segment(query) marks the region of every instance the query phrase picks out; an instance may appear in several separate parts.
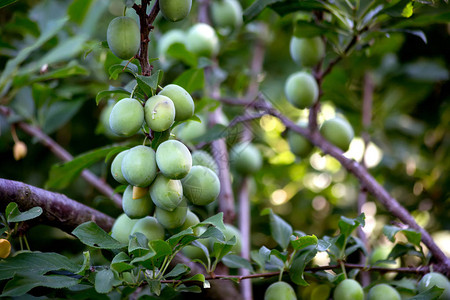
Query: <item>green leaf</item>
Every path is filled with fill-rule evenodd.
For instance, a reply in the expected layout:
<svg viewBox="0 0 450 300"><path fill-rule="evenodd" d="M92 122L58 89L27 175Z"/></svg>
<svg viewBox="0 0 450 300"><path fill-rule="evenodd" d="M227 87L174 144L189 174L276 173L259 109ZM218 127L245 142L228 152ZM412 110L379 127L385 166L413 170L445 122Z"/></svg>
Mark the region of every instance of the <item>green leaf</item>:
<svg viewBox="0 0 450 300"><path fill-rule="evenodd" d="M204 70L202 69L197 69L193 68L185 71L174 80L173 83L179 85L185 89L190 94L196 91L201 90L203 89L205 80L204 77Z"/></svg>
<svg viewBox="0 0 450 300"><path fill-rule="evenodd" d="M163 75L163 71L159 70L158 70L150 76L137 75L136 78L138 84L148 96L152 96L152 90L155 91L157 90L159 84L162 80Z"/></svg>
<svg viewBox="0 0 450 300"><path fill-rule="evenodd" d="M200 223L201 224L209 224L214 226L218 228L223 231L224 230L226 229L223 220L223 212L221 212L217 214L208 218Z"/></svg>
<svg viewBox="0 0 450 300"><path fill-rule="evenodd" d="M267 7L269 7L281 16L297 11L325 10L324 5L321 1L313 0L304 0L300 1L296 0L257 0L244 11L244 21L247 23L254 19Z"/></svg>
<svg viewBox="0 0 450 300"><path fill-rule="evenodd" d="M253 272L254 271L252 266L249 261L244 258L241 257L233 254L230 254L223 257L222 260L223 263L230 268L243 268L247 269L251 272Z"/></svg>
<svg viewBox="0 0 450 300"><path fill-rule="evenodd" d="M299 38L310 38L323 35L334 33L336 29L336 26L326 25L323 22L319 24L318 23L302 20L297 20L294 25L294 35Z"/></svg>
<svg viewBox="0 0 450 300"><path fill-rule="evenodd" d="M317 250L316 249L312 249L306 251L300 255L297 255L295 259L293 261L291 266L289 270L289 275L291 280L295 283L299 285L305 286L309 285L304 279L303 273L306 266L315 256L317 254Z"/></svg>
<svg viewBox="0 0 450 300"><path fill-rule="evenodd" d="M254 19L268 6L275 3L279 2L283 2L283 0L255 0L249 7L244 10L243 17L245 22L249 22Z"/></svg>
<svg viewBox="0 0 450 300"><path fill-rule="evenodd" d="M179 263L168 273L163 277L168 278L172 278L181 276L189 273L191 269L187 266Z"/></svg>
<svg viewBox="0 0 450 300"><path fill-rule="evenodd" d="M408 17L412 15L412 6L409 5L412 5L412 0L401 0L399 1L393 1L394 4L386 7L378 13L378 15L385 14L386 14L392 17Z"/></svg>
<svg viewBox="0 0 450 300"><path fill-rule="evenodd" d="M205 276L202 274L197 274L187 279L183 280L183 282L190 282L195 281L205 283Z"/></svg>
<svg viewBox="0 0 450 300"><path fill-rule="evenodd" d="M286 250L289 245L291 236L293 232L292 226L277 215L273 213L272 209L266 209L262 211L261 215L265 215L269 214L270 222L271 234L275 241L280 245L283 250Z"/></svg>
<svg viewBox="0 0 450 300"><path fill-rule="evenodd" d="M357 227L361 225L362 225L363 228L365 225L365 216L363 212L361 215L354 219L350 219L343 216L341 216L341 218L338 224L340 231L340 233L344 235L346 239L347 238L348 238Z"/></svg>
<svg viewBox="0 0 450 300"><path fill-rule="evenodd" d="M318 240L316 236L314 235L309 236L305 235L307 236L296 237L298 236L291 236L291 244L295 251L296 250L301 250L306 247L313 245L317 245L318 244Z"/></svg>
<svg viewBox="0 0 450 300"><path fill-rule="evenodd" d="M14 3L18 1L16 0L2 0L4 1L0 2L0 8L2 8Z"/></svg>
<svg viewBox="0 0 450 300"><path fill-rule="evenodd" d="M79 75L84 76L90 75L89 74L89 70L82 66L76 61L71 61L69 64L59 69L54 70L43 74L42 75L34 76L27 80L26 84L28 85L32 83L37 82L48 80L58 79L70 77Z"/></svg>
<svg viewBox="0 0 450 300"><path fill-rule="evenodd" d="M81 275L85 275L86 271L90 269L90 265L91 259L90 252L88 251L84 251L83 254L83 263L81 267L76 273L76 274Z"/></svg>
<svg viewBox="0 0 450 300"><path fill-rule="evenodd" d="M68 162L60 164L56 164L51 167L49 178L45 185L47 189L62 189L66 187L74 180L75 180L84 169L101 160L105 158L112 150L117 149L122 149L122 146L109 146L107 147L95 149L89 152L80 155L76 157L72 160Z"/></svg>
<svg viewBox="0 0 450 300"><path fill-rule="evenodd" d="M13 202L10 202L6 208L5 213L7 220L7 222L21 222L33 219L41 215L43 211L41 207L34 207L28 210L29 211L21 212L19 211L17 203Z"/></svg>
<svg viewBox="0 0 450 300"><path fill-rule="evenodd" d="M434 286L418 294L413 297L409 298L409 300L421 300L438 299L443 294L445 290L436 286Z"/></svg>
<svg viewBox="0 0 450 300"><path fill-rule="evenodd" d="M70 20L80 25L86 16L92 3L92 0L74 0L69 6L67 12L67 14L70 18Z"/></svg>
<svg viewBox="0 0 450 300"><path fill-rule="evenodd" d="M40 115L43 116L42 125L42 129L46 134L50 134L54 132L72 119L73 116L79 111L83 104L84 100L73 100L69 101L59 101L54 103L48 107L43 107L40 111Z"/></svg>
<svg viewBox="0 0 450 300"><path fill-rule="evenodd" d="M236 238L234 235L232 238L224 243L219 243L215 242L213 246L213 250L211 254L211 257L215 257L218 260L220 260L231 251L232 247L236 244Z"/></svg>
<svg viewBox="0 0 450 300"><path fill-rule="evenodd" d="M118 285L122 282L121 281L115 278L115 275L113 271L109 269L104 270L100 271L95 275L95 290L99 293L105 294L110 292L113 288L113 287Z"/></svg>
<svg viewBox="0 0 450 300"><path fill-rule="evenodd" d="M148 284L149 284L150 290L153 293L157 295L155 296L160 296L161 292L161 281L159 280L147 280Z"/></svg>
<svg viewBox="0 0 450 300"><path fill-rule="evenodd" d="M405 235L409 242L419 247L421 239L421 234L418 232L412 229L403 229L397 226L385 225L383 228L383 232L390 241L395 242L395 235L399 232L403 233Z"/></svg>
<svg viewBox="0 0 450 300"><path fill-rule="evenodd" d="M135 267L127 262L130 262L130 257L124 252L120 252L114 257L110 265L111 269L119 273L129 270L134 268Z"/></svg>
<svg viewBox="0 0 450 300"><path fill-rule="evenodd" d="M170 46L167 51L167 55L183 62L187 65L193 68L197 67L197 57L189 51L187 50L185 45L182 43L175 43L171 45Z"/></svg>
<svg viewBox="0 0 450 300"><path fill-rule="evenodd" d="M128 248L128 252L133 255L137 256L141 256L146 254L151 251L148 244L148 240L145 235L139 232L137 232L133 234L129 240Z"/></svg>
<svg viewBox="0 0 450 300"><path fill-rule="evenodd" d="M25 273L15 274L14 278L8 281L3 290L2 297L13 296L11 297L23 295L32 289L39 286L58 289L63 288L67 288L78 284L78 279L66 276L52 275L47 276L35 274Z"/></svg>
<svg viewBox="0 0 450 300"><path fill-rule="evenodd" d="M106 249L118 249L122 248L126 246L113 238L109 235L101 228L97 224L92 221L88 221L76 227L71 233L76 236L83 243L87 245L95 248Z"/></svg>
<svg viewBox="0 0 450 300"><path fill-rule="evenodd" d="M98 105L99 102L104 98L111 95L118 94L123 94L129 96L130 94L130 92L123 88L113 88L115 89L101 91L99 92L98 93L96 97L96 104Z"/></svg>
<svg viewBox="0 0 450 300"><path fill-rule="evenodd" d="M250 256L253 261L256 262L259 268L259 269L264 270L265 268L265 260L263 256L261 255L260 255L259 251L255 250L253 250L250 252Z"/></svg>
<svg viewBox="0 0 450 300"><path fill-rule="evenodd" d="M154 240L149 242L149 246L152 251L156 253L156 256L153 258L155 259L159 259L157 258L168 256L172 254L172 248L168 242L161 240Z"/></svg>
<svg viewBox="0 0 450 300"><path fill-rule="evenodd" d="M154 136L152 142L152 148L156 150L160 144L166 141L170 138L170 129L162 132L154 132Z"/></svg>
<svg viewBox="0 0 450 300"><path fill-rule="evenodd" d="M49 253L33 252L19 252L16 256L8 258L9 259L0 260L0 280L8 279L13 277L15 273L21 273L42 275L50 271L59 270L65 270L75 272L80 268L73 261L62 255L55 253L47 252Z"/></svg>
<svg viewBox="0 0 450 300"><path fill-rule="evenodd" d="M112 157L121 152L129 149L131 147L123 146L117 146L119 147L114 147L106 156L104 161L105 161L106 164Z"/></svg>
<svg viewBox="0 0 450 300"><path fill-rule="evenodd" d="M110 75L110 79L116 80L117 79L119 74L123 72L127 72L131 74L135 77L137 76L138 70L136 66L132 64L128 64L127 66L120 64L115 64L111 66L110 66L108 70L108 72Z"/></svg>

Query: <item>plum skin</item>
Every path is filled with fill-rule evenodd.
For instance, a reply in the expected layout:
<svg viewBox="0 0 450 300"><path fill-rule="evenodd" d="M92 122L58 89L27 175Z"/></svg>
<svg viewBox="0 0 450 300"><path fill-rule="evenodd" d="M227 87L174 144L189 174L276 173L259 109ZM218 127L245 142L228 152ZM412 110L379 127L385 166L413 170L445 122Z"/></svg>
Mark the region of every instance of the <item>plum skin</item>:
<svg viewBox="0 0 450 300"><path fill-rule="evenodd" d="M122 59L127 60L135 56L139 49L140 45L140 30L138 25L134 19L125 16L121 16L116 18L111 21L108 27L107 32L107 42L109 47L114 54L116 56Z"/></svg>

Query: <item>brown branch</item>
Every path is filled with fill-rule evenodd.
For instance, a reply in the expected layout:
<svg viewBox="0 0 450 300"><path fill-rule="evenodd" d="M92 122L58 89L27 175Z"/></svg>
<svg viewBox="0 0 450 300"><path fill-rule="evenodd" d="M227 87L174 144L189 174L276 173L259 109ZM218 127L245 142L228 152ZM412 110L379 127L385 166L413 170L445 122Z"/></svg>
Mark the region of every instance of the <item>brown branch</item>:
<svg viewBox="0 0 450 300"><path fill-rule="evenodd" d="M69 233L79 225L88 221L93 221L106 231L110 231L114 221L114 219L101 212L87 206L69 198L65 195L44 190L21 182L10 180L0 178L0 207L3 212L10 202L16 202L20 211L25 211L38 206L43 209L43 214L39 217L30 221L33 224L44 224L57 227Z"/></svg>
<svg viewBox="0 0 450 300"><path fill-rule="evenodd" d="M65 162L71 161L73 157L70 153L53 140L52 138L47 135L39 128L35 126L30 125L24 122L18 122L14 124L20 128L26 133L31 136L37 138L39 142L48 148L60 159ZM109 198L113 200L116 206L122 207L122 200L120 195L114 192L113 188L106 183L106 182L95 175L95 174L88 170L82 170L81 176L90 184L100 192ZM4 106L0 106L0 114L7 116L13 112L10 108Z"/></svg>

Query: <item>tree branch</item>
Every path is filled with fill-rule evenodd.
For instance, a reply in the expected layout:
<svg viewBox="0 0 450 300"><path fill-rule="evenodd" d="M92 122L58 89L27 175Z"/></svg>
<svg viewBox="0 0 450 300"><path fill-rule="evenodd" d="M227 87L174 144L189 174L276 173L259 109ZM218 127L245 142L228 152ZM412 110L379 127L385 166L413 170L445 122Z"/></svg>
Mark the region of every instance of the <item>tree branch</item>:
<svg viewBox="0 0 450 300"><path fill-rule="evenodd" d="M23 211L39 206L43 209L43 214L39 217L30 221L31 223L44 224L56 227L70 233L79 225L88 221L93 221L106 231L110 231L114 221L114 219L105 214L87 206L69 198L63 194L47 191L21 182L10 180L0 178L0 208L3 212L10 202L16 202L20 210Z"/></svg>
<svg viewBox="0 0 450 300"><path fill-rule="evenodd" d="M50 137L44 133L41 129L35 126L30 125L24 122L18 122L14 124L20 128L26 133L31 136L37 138L39 142L48 148L59 158L63 161L66 162L73 160L73 156L66 150L57 143ZM90 184L100 192L109 198L113 200L114 204L118 207L122 207L122 199L120 195L114 192L114 189L110 186L103 180L96 176L95 174L88 170L82 170L81 176ZM0 106L0 114L3 114L5 116L9 116L13 111L9 108L4 106Z"/></svg>

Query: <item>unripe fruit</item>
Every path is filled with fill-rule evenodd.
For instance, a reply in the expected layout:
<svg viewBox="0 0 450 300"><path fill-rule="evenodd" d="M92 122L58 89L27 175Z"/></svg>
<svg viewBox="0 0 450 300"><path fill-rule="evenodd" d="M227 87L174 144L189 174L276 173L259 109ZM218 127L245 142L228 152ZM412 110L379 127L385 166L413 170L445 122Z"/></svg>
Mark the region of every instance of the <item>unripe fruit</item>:
<svg viewBox="0 0 450 300"><path fill-rule="evenodd" d="M124 16L118 17L112 20L109 25L107 31L107 42L109 47L114 54L118 57L122 59L127 60L135 56L139 49L140 45L140 32L139 27L135 20L129 17Z"/></svg>
<svg viewBox="0 0 450 300"><path fill-rule="evenodd" d="M232 253L240 255L241 249L241 236L240 232L237 228L230 224L224 224L225 226L225 231L223 232L226 240L228 241L229 240L233 238L231 237L236 237L236 241L235 246L234 244L230 252Z"/></svg>
<svg viewBox="0 0 450 300"><path fill-rule="evenodd" d="M167 85L160 91L158 95L162 95L168 97L173 101L175 108L175 121L182 121L186 120L190 118L194 115L194 109L195 107L194 102L191 96L185 89L178 85L172 84Z"/></svg>
<svg viewBox="0 0 450 300"><path fill-rule="evenodd" d="M441 300L447 299L445 300L450 299L450 283L448 279L443 275L439 273L435 272L431 272L422 277L418 285L418 288L419 292L423 292L433 287L434 286L444 289L444 291L438 299L443 299Z"/></svg>
<svg viewBox="0 0 450 300"><path fill-rule="evenodd" d="M206 205L212 202L216 199L220 192L220 182L217 176L213 171L208 168L201 166L193 166L189 173L186 177L182 179L183 191L185 197L191 202L196 205Z"/></svg>
<svg viewBox="0 0 450 300"><path fill-rule="evenodd" d="M159 0L159 5L161 12L164 16L164 17L170 21L175 22L179 21L185 18L189 13L191 9L192 4L192 0Z"/></svg>
<svg viewBox="0 0 450 300"><path fill-rule="evenodd" d="M370 256L369 263L373 265L375 264L379 267L394 268L400 267L400 261L397 259L395 264L393 264L386 262L381 263L377 263L377 261L388 260L388 256L392 249L391 247L385 245L383 246L382 246L375 247Z"/></svg>
<svg viewBox="0 0 450 300"><path fill-rule="evenodd" d="M239 143L232 148L230 157L230 161L232 165L239 173L246 174L251 174L257 172L261 168L262 164L262 157L260 153L258 148L256 148L253 144L247 143Z"/></svg>
<svg viewBox="0 0 450 300"><path fill-rule="evenodd" d="M152 148L141 145L132 148L127 152L122 161L121 167L122 173L124 177L128 183L134 186L145 187L152 183L156 176L156 165L155 152Z"/></svg>
<svg viewBox="0 0 450 300"><path fill-rule="evenodd" d="M156 207L155 212L155 216L159 223L163 226L168 229L174 229L181 226L185 222L188 208L186 199L183 199L179 206L172 211L168 211L158 207Z"/></svg>
<svg viewBox="0 0 450 300"><path fill-rule="evenodd" d="M192 158L188 148L182 143L176 140L167 140L159 145L156 152L156 160L158 167L163 174L168 178L175 179L180 179L185 177L189 172L192 166Z"/></svg>
<svg viewBox="0 0 450 300"><path fill-rule="evenodd" d="M3 259L8 257L11 251L11 246L10 242L6 239L0 239L0 258L4 258Z"/></svg>
<svg viewBox="0 0 450 300"><path fill-rule="evenodd" d="M113 224L111 236L115 239L122 243L128 244L130 234L134 225L136 224L137 220L133 220L129 218L126 214L121 214L115 221L114 226Z"/></svg>
<svg viewBox="0 0 450 300"><path fill-rule="evenodd" d="M175 108L174 104L171 99L165 96L159 95L155 95L147 100L145 104L144 111L145 122L151 130L157 132L161 132L166 130L170 128L174 122L175 116Z"/></svg>
<svg viewBox="0 0 450 300"><path fill-rule="evenodd" d="M264 300L297 300L297 298L294 290L291 285L285 282L280 281L272 284L268 287L265 293Z"/></svg>
<svg viewBox="0 0 450 300"><path fill-rule="evenodd" d="M124 177L122 171L122 163L123 159L128 151L129 150L125 150L121 152L120 152L114 159L111 165L111 173L114 179L118 182L122 184L128 184L128 183Z"/></svg>
<svg viewBox="0 0 450 300"><path fill-rule="evenodd" d="M25 143L21 141L19 141L15 143L13 147L13 155L15 160L17 161L24 158L26 156L27 152L27 147Z"/></svg>
<svg viewBox="0 0 450 300"><path fill-rule="evenodd" d="M109 100L107 105L105 106L101 112L100 117L100 124L99 128L100 128L102 133L109 138L116 138L119 136L113 132L110 126L110 122L109 121L112 110L114 106L115 102L114 100Z"/></svg>
<svg viewBox="0 0 450 300"><path fill-rule="evenodd" d="M206 125L206 121L201 116L200 118L202 122L199 122L192 120L182 124L179 126L175 127L174 132L174 133L177 137L179 139L186 143L190 143L192 142L197 138L205 134L207 130Z"/></svg>
<svg viewBox="0 0 450 300"><path fill-rule="evenodd" d="M324 137L326 139L330 142L344 151L347 151L352 140L354 136L354 132L352 127L348 121L340 117L336 117L325 121L320 128L320 132Z"/></svg>
<svg viewBox="0 0 450 300"><path fill-rule="evenodd" d="M212 156L208 153L205 151L201 150L197 150L192 153L192 166L197 165L206 167L210 169L216 173L218 176L219 174L219 168L216 162Z"/></svg>
<svg viewBox="0 0 450 300"><path fill-rule="evenodd" d="M302 158L304 158L308 156L311 152L313 148L313 145L304 137L297 133L293 131L289 131L287 134L287 139L291 152L296 155ZM307 122L303 121L301 121L296 124L299 126L305 128L307 127Z"/></svg>
<svg viewBox="0 0 450 300"><path fill-rule="evenodd" d="M144 217L146 218L139 219L133 227L131 231L131 235L137 232L139 232L145 235L149 241L156 240L164 240L164 229L160 223L156 220L156 218L149 216Z"/></svg>
<svg viewBox="0 0 450 300"><path fill-rule="evenodd" d="M129 218L133 219L137 219L142 218L148 215L152 212L153 207L153 203L148 192L142 197L133 200L133 186L129 185L126 189L123 195L122 203L122 207L124 212Z"/></svg>
<svg viewBox="0 0 450 300"><path fill-rule="evenodd" d="M200 221L197 215L196 215L191 211L188 209L185 221L181 226L174 229L175 232L180 232L187 229L192 226L196 225L201 222ZM195 235L200 235L201 229L201 227L198 227L193 230Z"/></svg>
<svg viewBox="0 0 450 300"><path fill-rule="evenodd" d="M172 211L179 205L182 200L183 196L183 190L181 182L178 180L173 180L168 178L161 174L160 173L150 187L150 193L151 199L156 206L165 210Z"/></svg>
<svg viewBox="0 0 450 300"><path fill-rule="evenodd" d="M217 1L212 1L211 6L211 14L212 20L214 25L218 27L229 28L235 28L241 26L243 22L243 17L242 8L238 0L219 0Z"/></svg>
<svg viewBox="0 0 450 300"><path fill-rule="evenodd" d="M116 134L122 136L131 136L137 133L141 127L144 121L144 110L141 104L138 100L130 98L124 98L115 104L111 112L109 121L111 130Z"/></svg>
<svg viewBox="0 0 450 300"><path fill-rule="evenodd" d="M288 101L297 108L302 109L309 107L318 99L319 91L318 85L314 77L310 74L306 72L302 71L293 74L289 76L285 84L285 93Z"/></svg>
<svg viewBox="0 0 450 300"><path fill-rule="evenodd" d="M377 284L371 288L368 294L368 300L401 300L401 297L397 290L391 286L387 284Z"/></svg>
<svg viewBox="0 0 450 300"><path fill-rule="evenodd" d="M159 56L162 56L167 55L167 52L171 45L172 45L176 43L180 43L185 45L186 34L181 30L177 29L173 29L165 33L164 34L160 39L158 45L158 50Z"/></svg>
<svg viewBox="0 0 450 300"><path fill-rule="evenodd" d="M356 281L352 279L346 279L342 281L338 284L338 285L334 291L333 298L335 300L363 300L364 298L364 293L362 288L360 284Z"/></svg>
<svg viewBox="0 0 450 300"><path fill-rule="evenodd" d="M306 38L299 38L292 36L290 43L290 53L293 60L298 64L305 67L313 67L317 65L321 61L325 55L325 45L323 41L320 37Z"/></svg>
<svg viewBox="0 0 450 300"><path fill-rule="evenodd" d="M214 30L210 25L203 23L198 23L192 26L188 32L186 44L188 50L199 56L210 57L217 54L219 49L219 41L217 36Z"/></svg>

